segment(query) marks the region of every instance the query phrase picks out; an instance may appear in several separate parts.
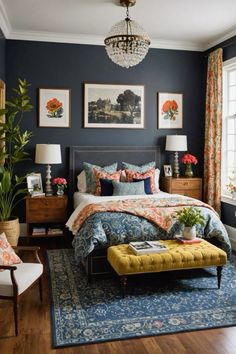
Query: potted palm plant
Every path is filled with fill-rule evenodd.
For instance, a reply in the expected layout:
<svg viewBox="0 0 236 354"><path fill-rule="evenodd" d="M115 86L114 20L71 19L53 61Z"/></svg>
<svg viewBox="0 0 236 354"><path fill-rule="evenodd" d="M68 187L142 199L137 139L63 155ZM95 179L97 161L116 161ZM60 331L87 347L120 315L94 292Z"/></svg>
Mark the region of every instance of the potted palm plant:
<svg viewBox="0 0 236 354"><path fill-rule="evenodd" d="M186 207L176 212L175 218L184 226L183 231L183 237L186 239L194 239L196 236L196 225L199 224L203 226L204 226L205 222L205 220L202 214L201 213L200 209L192 207Z"/></svg>
<svg viewBox="0 0 236 354"><path fill-rule="evenodd" d="M23 199L27 191L23 184L26 176L17 176L14 171L15 165L23 161L27 158L28 154L25 150L25 147L30 140L32 133L28 131L21 132L21 123L25 112L29 112L33 107L30 103L30 99L27 94L29 84L24 80L18 79L18 87L14 90L15 96L8 101L6 101L6 108L0 110L0 232L4 232L12 245L17 245L19 234L19 218L12 215L15 206Z"/></svg>

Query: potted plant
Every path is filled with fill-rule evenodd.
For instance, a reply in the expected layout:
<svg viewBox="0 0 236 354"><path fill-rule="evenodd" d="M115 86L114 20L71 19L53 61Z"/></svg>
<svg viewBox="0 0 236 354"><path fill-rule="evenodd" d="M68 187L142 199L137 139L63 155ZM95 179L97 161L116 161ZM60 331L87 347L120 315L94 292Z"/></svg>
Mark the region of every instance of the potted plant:
<svg viewBox="0 0 236 354"><path fill-rule="evenodd" d="M29 86L25 80L18 79L18 85L17 89L14 89L15 96L8 101L6 101L6 108L0 110L0 232L4 232L12 245L16 245L19 237L19 221L17 217L13 217L12 213L15 207L23 198L27 191L27 189L22 185L26 176L17 176L14 171L15 165L23 161L27 158L28 154L25 150L25 147L29 141L32 135L32 133L28 131L21 132L21 123L25 112L29 112L33 107L30 103L30 97L27 95Z"/></svg>
<svg viewBox="0 0 236 354"><path fill-rule="evenodd" d="M183 231L183 237L186 239L192 239L196 237L196 225L199 224L203 226L204 226L205 222L205 220L202 214L201 213L200 209L192 207L186 207L176 212L175 218L184 226Z"/></svg>

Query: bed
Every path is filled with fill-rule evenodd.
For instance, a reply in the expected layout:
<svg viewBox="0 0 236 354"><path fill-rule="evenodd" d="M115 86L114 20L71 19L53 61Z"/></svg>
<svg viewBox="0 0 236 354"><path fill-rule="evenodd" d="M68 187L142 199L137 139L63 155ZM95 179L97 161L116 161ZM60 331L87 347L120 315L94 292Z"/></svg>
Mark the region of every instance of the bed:
<svg viewBox="0 0 236 354"><path fill-rule="evenodd" d="M155 161L156 167L160 167L160 147L83 147L75 146L70 148L70 195L72 196L75 209L67 223L68 228L74 233L73 243L76 261L84 265L88 277L96 275L104 275L111 272L106 256L107 248L111 245L143 240L170 239L180 232L180 225L174 222L170 217L176 209L188 205L198 206L205 217L206 225L198 231L202 236L223 249L230 255L231 248L227 233L224 227L215 212L199 201L179 195L171 195L160 191L151 195L119 196L100 197L85 193L77 192L77 176L83 169L83 162L104 166L117 162L120 170L123 161L136 165L142 165L151 161Z"/></svg>

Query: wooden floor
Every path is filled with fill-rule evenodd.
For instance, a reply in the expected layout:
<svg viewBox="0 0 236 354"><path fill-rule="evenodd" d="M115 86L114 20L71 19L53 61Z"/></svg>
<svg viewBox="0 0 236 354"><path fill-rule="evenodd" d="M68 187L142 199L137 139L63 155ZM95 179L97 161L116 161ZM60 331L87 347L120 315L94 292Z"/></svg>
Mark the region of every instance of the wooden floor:
<svg viewBox="0 0 236 354"><path fill-rule="evenodd" d="M225 328L168 335L128 340L116 341L99 344L87 345L57 349L52 349L51 338L50 307L49 298L47 270L45 265L45 270L43 279L44 299L43 304L40 303L38 290L37 286L31 289L22 296L19 308L19 329L20 333L17 338L14 336L13 313L11 304L5 301L0 302L0 354L45 354L49 353L84 354L180 354L236 354L236 327ZM64 246L62 239L60 243L55 244L55 240L46 244L41 239L41 257L45 264L45 248L56 248Z"/></svg>

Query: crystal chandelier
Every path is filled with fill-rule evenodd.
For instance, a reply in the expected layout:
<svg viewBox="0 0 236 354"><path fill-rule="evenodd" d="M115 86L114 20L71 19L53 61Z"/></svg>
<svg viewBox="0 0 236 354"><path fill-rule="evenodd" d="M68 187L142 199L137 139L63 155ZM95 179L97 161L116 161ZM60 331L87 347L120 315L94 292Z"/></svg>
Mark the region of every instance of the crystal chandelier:
<svg viewBox="0 0 236 354"><path fill-rule="evenodd" d="M146 55L148 51L150 43L150 39L142 27L136 22L130 19L129 14L129 7L134 6L137 0L120 0L121 6L126 6L126 16L125 20L119 22L113 25L108 35L104 41L106 48L107 53L110 59L115 63L123 67L128 68L136 65L142 61Z"/></svg>

